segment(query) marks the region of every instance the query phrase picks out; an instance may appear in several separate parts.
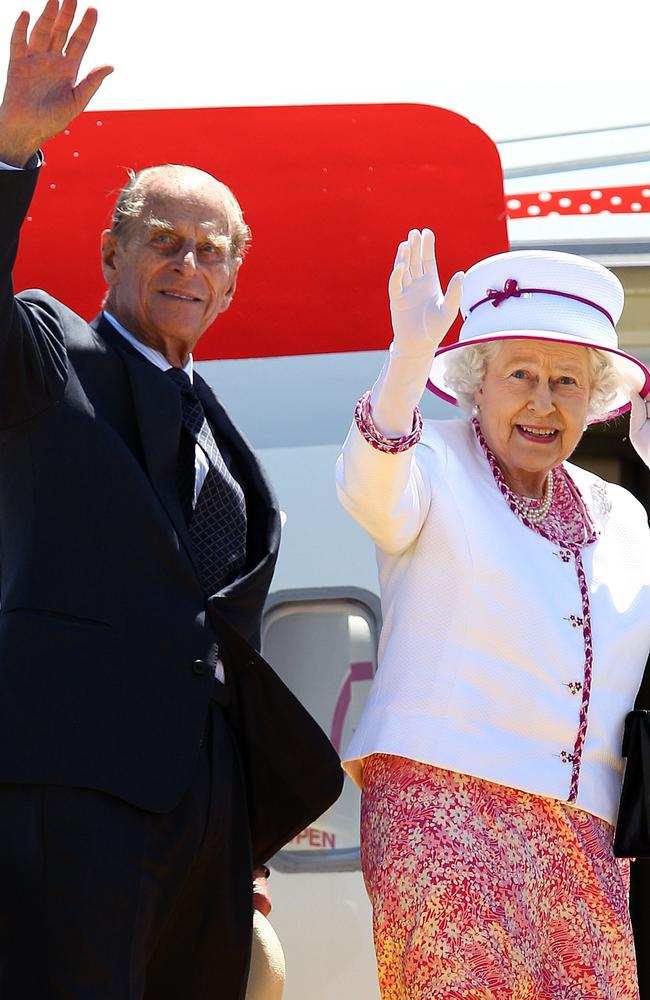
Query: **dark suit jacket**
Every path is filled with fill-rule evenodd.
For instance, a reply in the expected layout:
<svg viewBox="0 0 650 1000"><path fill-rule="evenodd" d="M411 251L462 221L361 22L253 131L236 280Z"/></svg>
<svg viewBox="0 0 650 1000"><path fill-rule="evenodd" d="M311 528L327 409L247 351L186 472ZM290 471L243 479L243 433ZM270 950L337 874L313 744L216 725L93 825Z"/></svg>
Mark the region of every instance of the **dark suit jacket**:
<svg viewBox="0 0 650 1000"><path fill-rule="evenodd" d="M195 384L216 437L227 444L245 491L248 518L247 565L237 582L207 600L199 584L176 488L176 460L181 424L179 394L167 377L127 344L104 318L91 325L45 292L31 290L13 298L11 274L20 229L39 171L0 171L0 725L0 781L73 785L103 790L152 811L166 811L175 805L189 784L202 736L213 680L217 644L225 640L226 671L231 688L256 683L237 668L245 657L247 669L270 670L257 654L261 616L276 558L280 532L278 508L261 466L205 382L197 376ZM267 739L291 741L291 734L271 731Z"/></svg>

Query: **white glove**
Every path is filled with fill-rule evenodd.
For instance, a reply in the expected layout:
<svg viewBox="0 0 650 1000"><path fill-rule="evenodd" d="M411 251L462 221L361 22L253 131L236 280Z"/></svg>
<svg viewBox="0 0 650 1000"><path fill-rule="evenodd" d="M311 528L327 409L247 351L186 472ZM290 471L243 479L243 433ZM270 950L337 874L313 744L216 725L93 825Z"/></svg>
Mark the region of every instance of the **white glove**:
<svg viewBox="0 0 650 1000"><path fill-rule="evenodd" d="M630 414L629 433L630 439L641 460L650 468L650 421L648 411L648 405L650 405L650 397L644 399L636 392L632 392L630 396L632 406Z"/></svg>
<svg viewBox="0 0 650 1000"><path fill-rule="evenodd" d="M399 245L393 271L389 280L389 296L395 349L410 356L425 353L431 358L452 325L459 309L462 284L463 272L458 272L452 277L445 296L443 296L434 253L435 238L432 230L424 229L421 234L418 230L411 230L407 240Z"/></svg>
<svg viewBox="0 0 650 1000"><path fill-rule="evenodd" d="M434 354L456 317L460 303L463 272L454 274L443 297L434 252L435 237L431 230L425 229L421 232L411 229L407 240L399 245L393 270L389 280L390 309L394 335L388 358L372 391L371 404L374 422L380 433L390 437L399 437L411 432L414 410L424 392Z"/></svg>

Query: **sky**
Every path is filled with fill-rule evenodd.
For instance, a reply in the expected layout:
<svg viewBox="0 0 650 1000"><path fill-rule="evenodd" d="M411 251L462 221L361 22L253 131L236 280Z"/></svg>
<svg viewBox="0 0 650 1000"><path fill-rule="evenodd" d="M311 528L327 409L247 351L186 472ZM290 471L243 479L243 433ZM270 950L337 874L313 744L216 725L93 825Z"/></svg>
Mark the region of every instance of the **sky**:
<svg viewBox="0 0 650 1000"><path fill-rule="evenodd" d="M94 109L370 102L423 102L456 110L482 127L495 140L649 122L650 62L646 54L650 33L650 4L636 0L623 0L607 5L585 0L531 0L401 1L333 0L320 4L281 0L236 0L222 6L210 0L98 0L99 22L88 64L112 62L116 70L94 100ZM3 0L0 22L0 72L4 73L12 24L24 5L16 0ZM35 15L41 4L25 5Z"/></svg>

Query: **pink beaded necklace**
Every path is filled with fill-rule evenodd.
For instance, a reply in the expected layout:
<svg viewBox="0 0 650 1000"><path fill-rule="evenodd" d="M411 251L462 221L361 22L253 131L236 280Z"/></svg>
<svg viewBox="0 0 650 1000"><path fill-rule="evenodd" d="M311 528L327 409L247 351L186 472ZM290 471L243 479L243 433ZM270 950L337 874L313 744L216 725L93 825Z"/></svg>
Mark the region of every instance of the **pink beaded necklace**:
<svg viewBox="0 0 650 1000"><path fill-rule="evenodd" d="M538 501L521 498L507 484L497 460L486 442L477 419L473 417L472 422L477 438L489 464L497 486L514 514L530 529L537 532L551 542L569 547L582 547L595 541L597 537L597 532L590 514L577 486L565 468L561 465L552 469L549 474L552 479L552 497L546 516L541 520L532 519L526 516L526 506L533 510L543 504L543 500Z"/></svg>

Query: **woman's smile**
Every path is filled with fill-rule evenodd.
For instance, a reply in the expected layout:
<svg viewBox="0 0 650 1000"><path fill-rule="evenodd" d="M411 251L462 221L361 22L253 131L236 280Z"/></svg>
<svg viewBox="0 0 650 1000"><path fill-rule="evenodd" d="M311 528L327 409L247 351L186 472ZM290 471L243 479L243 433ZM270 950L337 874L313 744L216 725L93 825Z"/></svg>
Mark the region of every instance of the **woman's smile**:
<svg viewBox="0 0 650 1000"><path fill-rule="evenodd" d="M559 434L558 428L540 427L530 425L516 424L516 431L524 438L537 444L547 444L555 441Z"/></svg>

